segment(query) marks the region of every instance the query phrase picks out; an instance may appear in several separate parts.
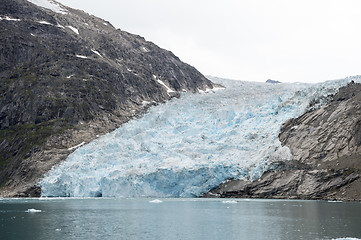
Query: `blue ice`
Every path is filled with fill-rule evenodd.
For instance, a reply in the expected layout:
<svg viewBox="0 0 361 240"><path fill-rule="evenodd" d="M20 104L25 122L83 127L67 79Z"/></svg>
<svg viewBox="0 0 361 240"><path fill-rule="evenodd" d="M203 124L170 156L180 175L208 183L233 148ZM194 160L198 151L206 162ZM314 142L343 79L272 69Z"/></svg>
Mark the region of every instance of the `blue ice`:
<svg viewBox="0 0 361 240"><path fill-rule="evenodd" d="M260 177L273 161L288 160L292 157L288 148L281 146L278 136L281 125L287 120L298 116L307 111L310 100L325 97L336 92L339 87L352 80L360 81L358 77L316 84L287 83L279 84L272 84L212 79L224 85L227 89L201 94L184 93L181 97L151 108L148 113L138 119L130 121L116 130L97 139L92 142L77 149L66 160L51 170L40 182L42 196L75 197L196 197L228 179L249 179L254 180Z"/></svg>

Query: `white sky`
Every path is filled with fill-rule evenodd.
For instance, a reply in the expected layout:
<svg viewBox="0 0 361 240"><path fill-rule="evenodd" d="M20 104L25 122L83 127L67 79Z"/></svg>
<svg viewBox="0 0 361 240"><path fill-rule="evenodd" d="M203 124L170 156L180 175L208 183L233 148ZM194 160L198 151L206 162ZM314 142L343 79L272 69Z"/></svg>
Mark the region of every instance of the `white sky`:
<svg viewBox="0 0 361 240"><path fill-rule="evenodd" d="M317 82L361 74L361 0L197 0L57 0L65 5L75 8L80 9L109 21L117 28L142 36L161 47L171 51L183 61L192 65L204 74L227 78L263 82L270 78L284 82Z"/></svg>

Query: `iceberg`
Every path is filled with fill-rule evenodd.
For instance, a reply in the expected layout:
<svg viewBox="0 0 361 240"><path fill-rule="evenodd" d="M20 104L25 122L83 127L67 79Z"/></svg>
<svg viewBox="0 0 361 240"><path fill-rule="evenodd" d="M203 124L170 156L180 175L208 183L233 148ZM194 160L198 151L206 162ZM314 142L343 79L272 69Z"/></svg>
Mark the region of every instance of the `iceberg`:
<svg viewBox="0 0 361 240"><path fill-rule="evenodd" d="M235 204L238 202L235 200L224 200L226 201L222 201L222 203L227 204Z"/></svg>
<svg viewBox="0 0 361 240"><path fill-rule="evenodd" d="M245 179L256 180L270 167L271 162L291 159L291 154L288 148L281 145L278 139L279 129L286 120L299 116L311 107L320 107L330 95L336 93L338 88L353 80L359 82L361 77L350 77L345 79L316 84L290 83L271 84L213 79L227 88L202 94L183 93L179 99L173 99L164 104L152 107L141 118L130 121L114 131L76 149L66 160L51 170L40 182L43 197L152 197L156 198L169 197L196 197L230 179Z"/></svg>
<svg viewBox="0 0 361 240"><path fill-rule="evenodd" d="M38 213L43 211L41 210L33 209L29 209L24 212L31 213Z"/></svg>

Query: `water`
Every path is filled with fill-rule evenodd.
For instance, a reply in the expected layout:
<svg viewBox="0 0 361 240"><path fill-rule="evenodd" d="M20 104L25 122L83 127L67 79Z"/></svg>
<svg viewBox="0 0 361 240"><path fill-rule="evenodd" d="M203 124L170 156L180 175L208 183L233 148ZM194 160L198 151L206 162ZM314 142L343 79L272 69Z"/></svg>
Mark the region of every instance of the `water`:
<svg viewBox="0 0 361 240"><path fill-rule="evenodd" d="M8 240L15 239L54 239L167 239L209 239L288 239L332 239L349 237L361 238L361 203L357 202L340 203L336 202L314 201L258 200L234 199L107 199L103 198L91 199L64 199L43 200L37 199L6 199L0 200L0 239ZM42 210L40 212L27 213L28 209Z"/></svg>
<svg viewBox="0 0 361 240"><path fill-rule="evenodd" d="M290 149L281 146L278 137L280 127L286 120L301 115L307 108L310 102L336 92L339 87L352 80L359 81L359 77L317 84L271 84L220 80L227 89L207 94L185 94L179 98L153 108L141 118L127 123L115 131L79 148L61 164L53 169L40 183L43 196L104 197L196 197L230 178L240 179L244 178L253 180L259 178L274 160L287 160L291 158Z"/></svg>

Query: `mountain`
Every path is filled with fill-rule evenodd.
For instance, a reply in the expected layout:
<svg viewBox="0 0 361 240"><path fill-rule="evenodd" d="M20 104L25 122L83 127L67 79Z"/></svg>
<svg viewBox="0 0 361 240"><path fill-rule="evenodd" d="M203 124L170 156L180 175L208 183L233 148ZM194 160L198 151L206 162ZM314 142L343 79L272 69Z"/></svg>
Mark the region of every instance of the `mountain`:
<svg viewBox="0 0 361 240"><path fill-rule="evenodd" d="M282 82L275 80L269 79L265 82L267 83L274 84L280 83Z"/></svg>
<svg viewBox="0 0 361 240"><path fill-rule="evenodd" d="M187 91L194 93L212 88L213 84L194 68L183 62L169 51L162 49L141 37L115 28L108 22L79 10L72 9L50 0L0 0L0 167L1 196L39 196L39 189L35 186L38 179L55 165L62 161L79 146L96 138L118 127L123 123L146 111L149 106L157 104L178 96L180 92Z"/></svg>
<svg viewBox="0 0 361 240"><path fill-rule="evenodd" d="M292 156L292 160L274 162L270 169L257 181L239 180L231 180L224 183L209 192L204 196L232 197L285 198L318 199L341 200L361 200L361 194L361 107L361 84L352 82L340 89L337 94L333 95L329 103L320 108L309 111L297 118L290 119L283 124L279 137L282 144L290 149Z"/></svg>

